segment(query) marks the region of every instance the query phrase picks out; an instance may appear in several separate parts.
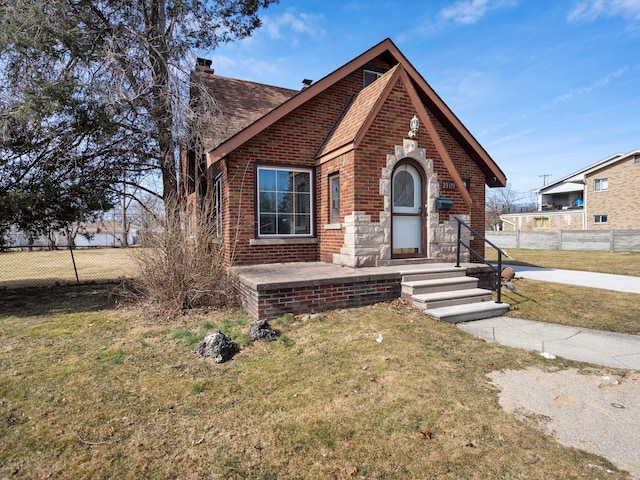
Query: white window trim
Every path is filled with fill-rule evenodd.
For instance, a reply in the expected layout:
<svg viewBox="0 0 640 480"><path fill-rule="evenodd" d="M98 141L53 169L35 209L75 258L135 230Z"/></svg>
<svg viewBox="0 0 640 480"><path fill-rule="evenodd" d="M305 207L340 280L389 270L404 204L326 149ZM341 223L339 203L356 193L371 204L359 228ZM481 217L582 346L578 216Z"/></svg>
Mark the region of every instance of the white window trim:
<svg viewBox="0 0 640 480"><path fill-rule="evenodd" d="M333 205L334 197L333 184L336 179L338 182L338 202L340 202L341 179L339 171L334 173L328 176L329 190L329 224L339 224L340 222L341 205L339 203L338 210L338 216L337 218L333 216Z"/></svg>
<svg viewBox="0 0 640 480"><path fill-rule="evenodd" d="M594 179L594 192L607 191L608 189L608 178L597 178L599 179ZM602 186L603 182L607 182L604 188Z"/></svg>
<svg viewBox="0 0 640 480"><path fill-rule="evenodd" d="M258 241L250 244L255 245L262 244L259 239L289 239L314 238L315 213L314 211L315 199L313 168L277 166L261 165L256 168L256 185L255 183L256 199L257 231L256 232ZM309 201L310 217L310 232L303 234L260 234L260 201L259 197L260 191L259 180L260 170L277 170L289 172L299 172L308 173L310 184L310 197Z"/></svg>
<svg viewBox="0 0 640 480"><path fill-rule="evenodd" d="M368 69L364 69L363 72L363 88L365 88L372 83L373 83L382 76L385 74L383 73ZM367 74L370 74L376 76L377 78L368 84L366 83L365 78Z"/></svg>
<svg viewBox="0 0 640 480"><path fill-rule="evenodd" d="M219 174L214 177L214 194L215 200L214 205L215 211L216 233L218 238L222 237L223 224L222 205L222 176L223 175Z"/></svg>
<svg viewBox="0 0 640 480"><path fill-rule="evenodd" d="M594 215L594 224L607 224L608 222L608 214L597 214L599 215ZM602 217L606 217L606 221L602 221ZM597 221L597 218L600 218L600 221Z"/></svg>

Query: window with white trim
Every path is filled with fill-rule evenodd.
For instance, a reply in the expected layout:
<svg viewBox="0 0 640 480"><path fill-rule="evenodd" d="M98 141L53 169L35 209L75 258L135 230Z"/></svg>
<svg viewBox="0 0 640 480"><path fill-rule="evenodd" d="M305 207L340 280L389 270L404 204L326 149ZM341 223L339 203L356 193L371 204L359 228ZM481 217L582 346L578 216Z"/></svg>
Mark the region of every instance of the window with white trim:
<svg viewBox="0 0 640 480"><path fill-rule="evenodd" d="M608 216L606 215L594 215L594 223L599 224L609 223L608 222Z"/></svg>
<svg viewBox="0 0 640 480"><path fill-rule="evenodd" d="M604 191L608 190L608 178L603 178L601 179L595 179L594 182L594 191Z"/></svg>
<svg viewBox="0 0 640 480"><path fill-rule="evenodd" d="M312 170L280 167L257 167L257 199L258 237L274 237L311 236L313 220L312 207Z"/></svg>
<svg viewBox="0 0 640 480"><path fill-rule="evenodd" d="M220 173L214 177L214 211L216 227L216 233L217 237L222 237L222 177Z"/></svg>
<svg viewBox="0 0 640 480"><path fill-rule="evenodd" d="M382 76L384 73L379 72L371 70L366 70L366 68L363 72L363 87L366 87Z"/></svg>
<svg viewBox="0 0 640 480"><path fill-rule="evenodd" d="M338 173L329 176L329 183L330 191L329 195L330 199L330 210L329 219L330 223L340 223L340 177Z"/></svg>

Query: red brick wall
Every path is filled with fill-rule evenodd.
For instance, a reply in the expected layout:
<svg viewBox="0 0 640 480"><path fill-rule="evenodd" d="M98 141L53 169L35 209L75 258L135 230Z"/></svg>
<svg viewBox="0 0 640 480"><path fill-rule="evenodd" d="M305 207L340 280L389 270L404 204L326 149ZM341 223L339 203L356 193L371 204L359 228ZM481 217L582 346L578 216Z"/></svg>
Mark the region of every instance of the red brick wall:
<svg viewBox="0 0 640 480"><path fill-rule="evenodd" d="M317 167L322 173L316 175L315 189L317 203L315 223L315 230L319 239L328 241L326 248L321 255L318 245L249 245L250 240L255 238L255 170L257 165L286 165L311 168L315 166L315 155L351 96L362 88L362 71L360 70L338 82L321 94L307 102L230 154L228 158L226 219L225 244L227 255L228 264L242 265L247 264L323 260L332 262L332 254L338 252L342 242L342 233L338 231L324 231L324 224L328 222L328 200L324 197L328 194L327 173L336 170L329 164ZM344 177L347 189L351 172L345 170ZM344 212L351 213L349 204L345 201L342 208Z"/></svg>
<svg viewBox="0 0 640 480"><path fill-rule="evenodd" d="M352 213L354 209L353 198L354 178L353 159L354 153L350 152L317 166L316 173L318 192L318 203L317 230L319 241L319 251L320 261L333 263L333 254L338 254L344 243L344 229L337 229L325 230L324 226L330 223L330 210L329 177L337 173L340 178L340 222L344 222L344 216Z"/></svg>
<svg viewBox="0 0 640 480"><path fill-rule="evenodd" d="M485 176L473 159L453 137L448 132L439 120L430 114L431 119L435 126L436 130L459 174L462 179L470 179L469 192L473 202L470 207L466 205L459 190L440 190L440 196L451 198L454 202L454 209L448 213L447 217L452 217L456 215L470 215L472 227L479 232L485 234ZM444 182L453 182L453 180L439 156L437 165L438 177L440 185ZM484 242L474 236L471 245L474 250L484 256ZM446 220L445 214L441 212L440 221Z"/></svg>
<svg viewBox="0 0 640 480"><path fill-rule="evenodd" d="M341 205L342 219L354 211L364 211L376 222L383 207L383 197L378 193L381 168L386 165L386 155L394 152L395 145L401 145L409 128L409 121L416 112L404 87L400 82L396 85L368 132L358 151L317 166L315 173L316 214L315 230L319 244L250 245L250 240L255 238L255 170L257 165L287 165L299 167L315 167L314 157L351 95L362 89L362 71L358 70L300 107L229 155L223 179L228 187L224 193L225 209L225 243L228 264L248 264L299 261L332 261L333 253L338 253L343 243L342 230L325 230L323 226L329 222L328 191L328 175L339 171L341 180ZM441 222L449 215L471 214L472 227L484 233L484 176L473 160L435 117L430 116L461 177L471 179L472 208L467 207L458 190L441 191L441 196L446 196L454 201L454 209L447 215L441 212ZM417 138L420 147L427 150L427 158L434 159L434 167L440 183L453 181L425 128L421 125ZM483 244L474 239L473 248L483 253Z"/></svg>
<svg viewBox="0 0 640 480"><path fill-rule="evenodd" d="M254 290L236 280L236 287L243 302L243 308L253 317L257 319L272 319L287 314L307 314L342 308L352 308L395 299L400 296L400 274L389 274L373 278L369 276L364 279L343 283L339 281L335 283L307 284L279 289Z"/></svg>
<svg viewBox="0 0 640 480"><path fill-rule="evenodd" d="M383 209L382 198L379 194L379 181L382 167L386 165L386 155L394 152L394 145L402 145L402 139L407 137L409 121L417 112L412 104L404 86L399 81L368 131L356 155L355 171L359 173L355 187L355 210L364 211L372 216L372 220L376 221L378 213ZM444 221L455 215L471 215L471 226L483 234L485 227L485 176L472 158L448 132L439 120L430 113L430 118L436 129L439 139L445 146L461 178L470 180L470 192L473 202L471 208L466 204L459 190L440 190L440 195L452 199L455 207L449 212L440 212L440 221ZM452 183L453 179L437 151L435 144L428 135L425 126L421 125L416 138L420 148L425 148L427 158L434 159L434 170L437 174L439 184ZM484 243L478 239L474 239L471 246L482 255L484 251Z"/></svg>

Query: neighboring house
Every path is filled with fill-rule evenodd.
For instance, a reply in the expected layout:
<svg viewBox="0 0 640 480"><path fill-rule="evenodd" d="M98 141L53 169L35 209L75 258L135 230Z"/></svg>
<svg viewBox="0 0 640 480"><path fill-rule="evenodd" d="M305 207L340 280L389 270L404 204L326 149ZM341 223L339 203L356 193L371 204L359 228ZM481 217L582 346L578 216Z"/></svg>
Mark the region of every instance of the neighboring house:
<svg viewBox="0 0 640 480"><path fill-rule="evenodd" d="M354 267L385 265L395 259L416 258L452 261L455 256L457 224L453 217L457 215L483 234L485 227L485 187L505 187L506 177L480 144L388 38L315 83L305 79L302 90L292 90L214 75L210 61L199 59L195 73L216 98L220 112L204 136L206 155L197 160L192 152L183 157L181 189L188 202L197 206L199 197L213 195L228 266L316 261ZM471 239L473 248L482 253L485 245L479 238Z"/></svg>
<svg viewBox="0 0 640 480"><path fill-rule="evenodd" d="M116 222L109 220L102 220L96 223L75 227L73 242L74 247L118 247L135 245L138 241L141 227L131 225L127 233L123 228L120 222ZM50 248L65 248L69 246L69 238L64 230L54 231L51 240L46 235L32 236L14 227L4 237L4 247L45 249ZM126 235L127 242L124 241Z"/></svg>
<svg viewBox="0 0 640 480"><path fill-rule="evenodd" d="M624 154L617 153L536 190L538 197L538 211L524 214L503 214L504 230L545 231L570 230L621 230L640 229L640 149Z"/></svg>

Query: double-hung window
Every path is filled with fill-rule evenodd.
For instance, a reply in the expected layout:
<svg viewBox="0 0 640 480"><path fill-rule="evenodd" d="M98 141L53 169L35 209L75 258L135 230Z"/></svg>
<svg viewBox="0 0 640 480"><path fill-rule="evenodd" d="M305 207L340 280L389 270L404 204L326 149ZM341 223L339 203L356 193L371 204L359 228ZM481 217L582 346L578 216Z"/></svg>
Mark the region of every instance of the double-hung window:
<svg viewBox="0 0 640 480"><path fill-rule="evenodd" d="M257 195L258 237L281 236L311 236L313 220L312 209L312 169L275 167L257 167Z"/></svg>

